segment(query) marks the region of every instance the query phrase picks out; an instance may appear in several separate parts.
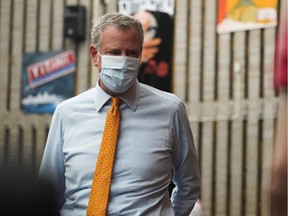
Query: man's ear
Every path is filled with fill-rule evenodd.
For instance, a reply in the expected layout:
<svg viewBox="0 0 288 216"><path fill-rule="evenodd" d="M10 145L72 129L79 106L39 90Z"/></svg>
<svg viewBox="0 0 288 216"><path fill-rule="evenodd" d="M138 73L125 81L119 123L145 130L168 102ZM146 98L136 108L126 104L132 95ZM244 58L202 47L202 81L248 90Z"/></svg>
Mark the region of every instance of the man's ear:
<svg viewBox="0 0 288 216"><path fill-rule="evenodd" d="M89 50L91 59L93 64L93 65L97 67L98 63L98 57L97 59L98 55L97 54L98 52L94 45L92 44L90 44Z"/></svg>

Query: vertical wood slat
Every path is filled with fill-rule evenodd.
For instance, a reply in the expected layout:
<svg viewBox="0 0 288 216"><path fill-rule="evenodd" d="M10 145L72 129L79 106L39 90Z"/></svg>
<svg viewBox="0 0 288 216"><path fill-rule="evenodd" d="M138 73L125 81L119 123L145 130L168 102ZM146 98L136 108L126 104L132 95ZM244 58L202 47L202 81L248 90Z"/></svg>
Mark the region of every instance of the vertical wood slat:
<svg viewBox="0 0 288 216"><path fill-rule="evenodd" d="M259 205L261 206L260 212L261 216L269 216L269 209L268 205L269 201L269 194L272 158L274 139L274 123L276 106L275 103L266 103L263 109L263 130L262 155L262 166L261 195L261 199ZM264 97L274 97L273 76L273 72L274 66L273 62L274 58L275 34L275 28L271 28L269 29L265 29L264 34L264 39L262 44L264 45L264 54L263 58L264 64L263 68L264 78L263 76L264 82Z"/></svg>
<svg viewBox="0 0 288 216"><path fill-rule="evenodd" d="M276 43L275 38L276 31L275 33L275 28L268 28L270 29L265 29L264 34L264 39L263 43L264 49L264 55L263 59L264 65L263 69L264 77L264 97L273 97L275 93L274 90L273 81L274 61L274 55L275 41Z"/></svg>
<svg viewBox="0 0 288 216"><path fill-rule="evenodd" d="M248 97L251 99L255 99L259 98L260 88L260 55L261 57L260 48L260 42L261 44L260 35L260 30L254 30L249 32L249 36L248 65L248 93Z"/></svg>
<svg viewBox="0 0 288 216"><path fill-rule="evenodd" d="M262 161L262 167L261 194L261 199L259 204L261 209L260 210L260 215L263 216L269 216L269 195L271 170L272 158L273 149L274 137L274 118L270 114L274 112L268 108L265 109L267 109L264 116L263 128L263 132L262 153L263 160Z"/></svg>
<svg viewBox="0 0 288 216"><path fill-rule="evenodd" d="M257 177L258 165L258 160L257 160L259 156L258 153L258 120L254 115L256 114L250 113L248 118L247 133L247 140L244 141L247 143L247 148L245 160L246 166L246 170L245 176L246 180L245 201L245 215L249 216L256 215L257 215L257 189L258 181Z"/></svg>
<svg viewBox="0 0 288 216"><path fill-rule="evenodd" d="M50 44L51 32L51 22L50 24L51 18L51 7L52 1L50 1L40 0L39 3L40 5L39 18L41 25L39 25L39 51L43 52L49 50L51 46Z"/></svg>
<svg viewBox="0 0 288 216"><path fill-rule="evenodd" d="M214 0L205 0L205 13L203 14L205 21L205 25L203 26L204 30L204 45L203 49L204 53L203 60L203 72L202 70L203 76L203 100L206 101L210 101L214 99L214 94L215 88L214 84L215 76L215 58L216 28L215 24L216 12L216 1Z"/></svg>
<svg viewBox="0 0 288 216"><path fill-rule="evenodd" d="M46 141L46 125L43 123L39 123L35 125L34 124L35 134L35 140L33 144L33 151L34 161L33 168L37 173L38 171L41 163L44 150Z"/></svg>
<svg viewBox="0 0 288 216"><path fill-rule="evenodd" d="M229 199L230 205L228 215L235 216L242 216L242 191L243 187L242 176L244 175L243 170L243 155L244 151L243 146L243 123L240 118L239 120L232 121L231 150L231 163L230 167L231 177L230 183L231 185L230 197L230 201ZM241 89L236 89L236 85L233 85L235 94L239 94L242 100L244 96L244 71L243 71L245 63L244 61L245 57L245 32L238 32L234 34L234 38L232 46L233 46L233 65L239 64L241 68L241 75L240 85ZM237 93L238 90L241 93Z"/></svg>
<svg viewBox="0 0 288 216"><path fill-rule="evenodd" d="M27 0L24 7L26 11L25 18L24 23L25 21L25 27L23 35L24 35L23 41L24 47L23 52L26 53L38 52L40 48L40 50L46 48L43 45L43 37L46 38L46 30L41 30L42 22L46 22L46 19L44 19L45 14L44 7L41 8L41 1L37 0ZM33 162L31 157L32 153L32 143L33 137L32 139L31 122L32 116L29 116L29 118L24 118L21 120L22 115L19 114L20 117L19 122L19 126L22 132L21 149L20 160L21 158L21 166L22 166L28 169L32 169L32 164ZM40 14L42 11L44 14ZM47 28L47 24L43 24L46 26ZM20 59L22 60L23 55ZM21 62L20 66L23 63ZM22 1L23 3L26 1ZM45 10L49 10L49 8ZM21 92L21 90L18 91Z"/></svg>
<svg viewBox="0 0 288 216"><path fill-rule="evenodd" d="M232 47L233 45L233 68L238 67L239 67L240 77L240 85L239 89L236 89L236 85L232 86L234 87L233 90L235 93L236 94L234 95L239 94L240 98L243 99L244 99L245 95L245 74L246 64L245 55L245 51L246 43L245 45L246 39L246 33L244 32L236 32L238 33L234 33L233 43ZM241 92L236 92L239 91Z"/></svg>
<svg viewBox="0 0 288 216"><path fill-rule="evenodd" d="M15 0L13 6L13 12L12 41L14 41L14 43L12 43L11 64L11 69L10 73L11 79L11 90L10 94L11 96L10 105L11 111L15 113L20 111L19 110L20 106L21 90L21 85L18 84L21 83L21 74L22 61L23 39L21 36L23 35L23 31L24 5L24 1L19 0Z"/></svg>
<svg viewBox="0 0 288 216"><path fill-rule="evenodd" d="M52 36L51 41L52 39L51 45L52 50L59 50L63 48L64 44L63 34L64 20L64 0L53 0L53 5L52 12L53 10L52 25Z"/></svg>
<svg viewBox="0 0 288 216"><path fill-rule="evenodd" d="M90 43L89 38L88 39L87 36L85 41L81 42L81 46L79 46L78 55L78 62L77 66L82 70L78 70L76 74L77 86L78 84L77 92L76 94L83 92L89 88L88 81L88 77L90 66L89 68L90 63L89 48ZM88 9L91 8L90 1L91 0L80 0L80 4L86 8L86 30L85 28L86 35L89 35L90 29L90 19L89 19L91 11Z"/></svg>
<svg viewBox="0 0 288 216"><path fill-rule="evenodd" d="M6 129L5 125L1 124L0 125L0 170L4 168L5 164L5 157L6 153L5 148L6 147L5 143L6 135L5 133Z"/></svg>
<svg viewBox="0 0 288 216"><path fill-rule="evenodd" d="M37 0L27 0L26 3L26 14L25 23L26 21L25 27L26 25L25 34L25 52L33 52L37 51L38 35L37 36L38 30L37 22L38 20L38 7L39 1Z"/></svg>
<svg viewBox="0 0 288 216"><path fill-rule="evenodd" d="M203 90L201 99L206 102L207 101L212 101L214 98L214 93L215 63L215 32L216 2L213 0L205 0L203 4L205 12L204 11L203 18L206 24L202 27L204 32L203 37L204 35L203 58L202 66L203 70L202 72L203 82ZM203 138L202 147L202 162L201 160L202 168L202 189L203 197L202 201L206 211L207 215L211 216L215 214L215 202L214 204L215 194L214 179L215 166L213 166L214 162L214 150L215 145L214 140L214 134L215 130L213 122L205 122L203 125L203 134L205 134ZM205 110L203 115L207 116L212 111L208 110Z"/></svg>
<svg viewBox="0 0 288 216"><path fill-rule="evenodd" d="M186 91L184 83L185 83L187 67L187 55L186 51L187 43L187 32L186 34L187 28L187 18L188 20L187 11L187 7L188 3L187 0L184 0L180 1L175 1L175 5L177 12L174 17L174 23L178 23L175 25L174 34L175 39L174 40L174 55L173 74L174 72L173 78L174 76L173 85L173 91L177 96L183 100L185 100L185 91Z"/></svg>
<svg viewBox="0 0 288 216"><path fill-rule="evenodd" d="M189 42L189 53L190 53L188 61L188 70L189 75L188 86L188 99L189 103L197 102L200 101L200 78L201 70L200 72L201 60L201 42L202 38L201 35L202 31L202 26L201 24L202 18L201 14L202 10L202 1L189 0L190 2L189 6L190 14L189 18L190 20L189 24L190 38L188 38ZM198 157L199 164L201 167L201 156L202 152L201 152L199 132L200 128L199 123L192 123L191 126L192 132L194 137L194 141ZM199 107L194 106L193 109L198 113L200 112ZM176 43L178 42L173 42Z"/></svg>
<svg viewBox="0 0 288 216"><path fill-rule="evenodd" d="M228 134L228 123L225 121L221 122L218 122L217 125L216 149L216 159L215 163L216 171L215 169L216 174L215 179L216 177L215 192L215 211L214 215L224 215L226 214L227 202L227 194L228 184L227 180L228 168L228 138L227 140Z"/></svg>
<svg viewBox="0 0 288 216"><path fill-rule="evenodd" d="M212 179L213 179L212 175L213 169L212 171L213 163L213 125L209 122L207 123L203 123L203 130L202 137L201 156L201 184L202 188L201 193L201 198L205 211L205 216L212 216L212 204L213 206L212 199L212 189L213 191L212 183L213 183Z"/></svg>
<svg viewBox="0 0 288 216"><path fill-rule="evenodd" d="M200 86L201 78L200 80L201 68L201 46L203 38L201 37L202 31L203 26L201 25L203 17L201 16L202 8L203 1L200 1L190 0L190 11L191 9L190 18L190 40L189 47L190 45L189 72L189 102L196 102L200 100Z"/></svg>
<svg viewBox="0 0 288 216"><path fill-rule="evenodd" d="M1 64L0 71L1 75L0 84L0 97L2 102L0 104L0 111L3 112L7 109L7 102L9 91L8 93L9 79L9 71L10 59L9 52L10 54L11 36L11 27L10 29L11 21L11 7L12 1L1 1L1 9L0 7L1 12L0 17L1 15L1 20L0 27L1 25L0 38L0 66Z"/></svg>
<svg viewBox="0 0 288 216"><path fill-rule="evenodd" d="M259 97L260 93L260 81L259 77L260 73L260 30L252 30L249 35L249 51L248 55L249 60L248 75L249 75L248 82L248 93L249 99L253 99L249 107L248 112L247 138L246 143L247 143L246 162L246 181L247 185L245 193L245 215L257 215L258 193L257 189L258 181L258 160L260 156L258 153L258 140L259 136L258 132L258 121L257 110L260 110L259 104L255 103Z"/></svg>
<svg viewBox="0 0 288 216"><path fill-rule="evenodd" d="M33 162L32 157L33 139L33 133L31 124L27 124L22 126L23 133L22 142L22 146L23 148L21 154L21 165L27 169L31 170L33 165L32 164Z"/></svg>
<svg viewBox="0 0 288 216"><path fill-rule="evenodd" d="M7 145L8 145L7 158L7 165L9 166L14 165L19 165L19 151L20 153L19 146L19 140L21 137L19 133L19 127L18 125L10 124L8 127L9 133L9 137Z"/></svg>
<svg viewBox="0 0 288 216"><path fill-rule="evenodd" d="M91 27L90 30L90 32L93 25L99 16L100 17L104 12L104 8L102 4L101 5L101 0L94 0L93 3L92 7L93 9L91 13L92 13ZM90 87L91 87L95 86L98 79L98 73L96 68L92 63L90 60L90 83L89 81ZM90 36L89 34L89 38L90 39ZM89 40L89 42L91 41Z"/></svg>
<svg viewBox="0 0 288 216"><path fill-rule="evenodd" d="M229 94L230 72L230 62L231 50L230 43L231 35L229 34L220 34L218 37L218 52L217 50L218 61L217 65L218 65L217 71L218 79L217 78L218 84L218 90L217 88L218 96L217 94L218 101L225 101L229 100Z"/></svg>
<svg viewBox="0 0 288 216"><path fill-rule="evenodd" d="M240 216L244 215L242 211L242 190L244 189L243 184L242 177L244 173L243 172L243 156L244 152L243 145L243 123L241 120L237 120L232 122L232 133L231 154L231 182L230 203L229 214L227 215L236 216Z"/></svg>
<svg viewBox="0 0 288 216"><path fill-rule="evenodd" d="M215 215L226 215L226 209L230 206L227 206L227 196L228 184L227 180L228 170L228 136L228 122L225 121L217 123L217 129L216 152L216 174L215 197L217 197L215 200ZM230 34L224 34L219 36L218 63L218 91L218 99L220 105L222 101L229 101L229 88L230 60ZM223 106L219 106L218 114L222 114L227 113L227 107Z"/></svg>

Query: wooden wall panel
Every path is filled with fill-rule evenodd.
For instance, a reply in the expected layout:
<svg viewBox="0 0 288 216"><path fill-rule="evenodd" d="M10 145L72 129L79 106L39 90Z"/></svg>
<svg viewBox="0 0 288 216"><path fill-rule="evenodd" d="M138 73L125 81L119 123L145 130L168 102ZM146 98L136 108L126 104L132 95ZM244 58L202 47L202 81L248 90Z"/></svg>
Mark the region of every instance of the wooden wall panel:
<svg viewBox="0 0 288 216"><path fill-rule="evenodd" d="M0 66L1 64L0 70L1 74L0 85L0 96L1 100L0 107L1 112L5 112L8 107L9 109L9 91L8 91L10 83L10 78L9 74L10 66L11 45L12 34L11 29L11 20L12 16L11 14L12 6L12 2L10 1L4 1L2 0L0 9L1 11L1 20L0 27L1 25L0 38Z"/></svg>
<svg viewBox="0 0 288 216"><path fill-rule="evenodd" d="M5 166L6 150L6 136L5 131L6 133L6 129L5 125L1 124L0 125L0 169L3 169L4 165Z"/></svg>
<svg viewBox="0 0 288 216"><path fill-rule="evenodd" d="M229 188L228 185L228 165L230 165L228 159L228 152L229 154L228 147L228 134L228 122L224 121L222 121L217 123L217 132L216 136L215 155L215 193L214 200L215 210L214 214L217 215L225 215L227 211L227 193Z"/></svg>
<svg viewBox="0 0 288 216"><path fill-rule="evenodd" d="M263 39L262 43L263 51L263 83L263 96L269 98L267 97L272 97L275 95L273 83L274 60L275 37L276 35L275 28L269 28L271 29L266 29L263 34Z"/></svg>
<svg viewBox="0 0 288 216"><path fill-rule="evenodd" d="M10 85L10 108L12 112L19 112L20 105L20 101L21 85L19 85L21 82L22 57L23 43L23 37L22 39L23 32L23 28L24 6L23 1L17 1L15 0L13 6L12 29L12 41L14 41L11 45L11 52L10 61L11 59L10 65L11 63L10 72L10 78L11 76Z"/></svg>
<svg viewBox="0 0 288 216"><path fill-rule="evenodd" d="M230 180L229 209L226 215L236 216L240 216L244 215L242 210L243 202L243 194L242 190L244 187L243 177L244 175L244 152L245 148L244 144L245 130L246 123L242 120L243 112L241 109L240 112L235 114L236 119L232 121L231 138L231 153L230 176ZM244 79L245 57L245 32L240 32L233 34L233 40L232 42L233 52L231 52L233 64L233 69L238 67L239 71L235 71L235 73L239 73L239 86L237 86L236 80L234 80L233 91L235 93L233 99L240 96L242 103L244 96ZM236 106L240 106L240 104L235 103L234 105ZM239 111L237 107L236 107L235 112ZM234 74L235 79L237 74Z"/></svg>
<svg viewBox="0 0 288 216"><path fill-rule="evenodd" d="M227 195L229 187L228 186L228 166L230 162L228 159L229 154L228 147L229 143L228 138L228 121L218 121L217 124L216 145L215 148L216 153L215 160L215 177L216 181L215 186L215 197L217 197L215 200L215 215L225 215L227 211ZM227 111L227 107L224 102L229 100L229 95L230 91L229 87L230 81L230 55L231 57L230 48L230 35L228 34L218 35L218 48L217 63L218 69L216 69L217 73L215 74L217 82L217 86L215 86L215 97L220 103L218 110L218 115L224 115ZM224 184L227 187L223 187Z"/></svg>
<svg viewBox="0 0 288 216"><path fill-rule="evenodd" d="M243 173L244 167L243 161L244 157L244 152L245 148L243 144L244 144L244 138L245 132L244 127L246 126L244 122L240 120L236 120L232 122L231 137L231 153L230 176L230 180L229 209L226 215L236 216L240 216L245 215L243 212L243 194L244 184L243 179L244 171Z"/></svg>
<svg viewBox="0 0 288 216"><path fill-rule="evenodd" d="M189 66L188 87L189 88L188 95L188 102L196 102L200 101L201 81L201 69L203 65L202 58L202 50L203 40L202 36L203 32L203 23L204 18L202 17L202 13L203 1L198 1L190 0L190 27L189 32L190 30L189 47L189 60L188 64Z"/></svg>
<svg viewBox="0 0 288 216"><path fill-rule="evenodd" d="M257 110L261 108L257 102L260 95L260 44L260 30L254 30L249 33L248 62L249 63L248 70L248 98L251 99L251 105L248 109L248 125L247 134L248 134L246 142L247 143L246 170L246 186L245 211L245 215L257 215L258 213L257 209L258 195L258 165L260 156L258 151L259 147L258 138L259 140L259 116L257 116Z"/></svg>
<svg viewBox="0 0 288 216"><path fill-rule="evenodd" d="M102 3L101 5L101 0L95 0L91 2L93 3L92 4L91 9L92 9L91 14L92 14L91 21L91 29L93 25L98 17L100 17L103 13L104 15L105 7ZM94 65L91 62L90 65L90 74L89 85L90 87L94 87L96 84L96 80L97 82L99 75L98 77L98 72ZM90 33L89 35L89 42L90 40Z"/></svg>
<svg viewBox="0 0 288 216"><path fill-rule="evenodd" d="M214 86L215 76L215 72L216 44L216 27L215 23L216 17L216 1L214 0L205 0L205 7L201 10L204 10L203 18L205 22L204 26L202 26L204 33L203 38L204 42L203 53L203 72L202 70L203 76L203 90L202 95L203 95L200 99L204 101L209 101L214 100L215 84Z"/></svg>
<svg viewBox="0 0 288 216"><path fill-rule="evenodd" d="M203 45L202 49L203 57L202 66L203 70L201 72L203 81L201 82L202 86L200 86L200 101L207 102L214 100L214 94L215 88L214 84L215 74L215 54L216 34L215 34L216 2L213 0L206 0L202 7L203 13L202 15L204 20L205 25L202 26L203 30ZM202 166L201 170L202 174L202 186L203 202L206 210L206 214L211 216L215 214L215 170L215 163L216 139L215 132L216 134L215 122L203 122L203 137L201 162ZM213 107L207 106L207 109L204 110L203 115L208 116L215 112L212 111Z"/></svg>
<svg viewBox="0 0 288 216"><path fill-rule="evenodd" d="M76 74L77 86L77 90L76 94L82 93L83 92L89 88L89 79L88 81L90 70L90 63L91 65L89 52L90 38L89 34L91 30L90 20L91 13L90 9L89 11L91 1L89 0L80 0L80 4L86 8L86 35L88 36L85 41L80 42L78 52L78 60L77 58L78 63L77 64L80 69L82 70L78 70Z"/></svg>
<svg viewBox="0 0 288 216"><path fill-rule="evenodd" d="M54 50L59 50L63 48L64 44L63 34L64 20L63 12L64 10L64 0L52 0L51 2L52 6L51 13L52 13L51 22L51 39L50 37L51 43L51 49Z"/></svg>
<svg viewBox="0 0 288 216"><path fill-rule="evenodd" d="M205 215L214 215L212 214L214 210L213 208L215 199L213 192L214 188L213 181L213 163L214 163L213 159L214 150L215 146L213 141L215 137L213 137L214 132L213 123L208 122L204 122L206 123L203 123L203 129L202 136L203 134L201 145L202 143L201 150L201 183L202 187L201 194L201 199L203 203L205 210Z"/></svg>
<svg viewBox="0 0 288 216"><path fill-rule="evenodd" d="M21 166L31 169L33 166L33 162L35 162L33 156L33 152L34 136L34 132L33 127L31 124L27 124L22 127L20 127L21 133L22 134L21 139L21 146L23 149L21 153L20 160L21 158ZM40 146L40 143L39 144Z"/></svg>
<svg viewBox="0 0 288 216"><path fill-rule="evenodd" d="M187 24L188 16L187 12L188 8L188 2L187 0L183 0L181 1L175 1L175 8L176 6L178 12L175 14L174 19L174 23L175 27L174 32L175 37L174 48L173 57L174 55L173 74L173 90L177 95L177 96L183 100L185 100L186 95L185 90L185 85L187 70L187 54L186 50L187 44Z"/></svg>
<svg viewBox="0 0 288 216"><path fill-rule="evenodd" d="M39 51L43 52L45 51L49 51L50 48L51 50L51 44L50 46L51 40L51 36L52 28L51 30L52 22L51 24L52 19L51 17L52 13L52 9L51 7L53 2L51 1L40 0L39 3L39 23L41 23L41 25L39 25Z"/></svg>
<svg viewBox="0 0 288 216"><path fill-rule="evenodd" d="M38 34L39 22L38 24L39 17L38 15L39 11L38 12L39 1L37 0L27 0L26 3L25 10L26 8L25 13L26 17L25 18L25 34L24 36L25 40L24 44L25 46L24 51L27 52L33 52L37 51L38 47Z"/></svg>

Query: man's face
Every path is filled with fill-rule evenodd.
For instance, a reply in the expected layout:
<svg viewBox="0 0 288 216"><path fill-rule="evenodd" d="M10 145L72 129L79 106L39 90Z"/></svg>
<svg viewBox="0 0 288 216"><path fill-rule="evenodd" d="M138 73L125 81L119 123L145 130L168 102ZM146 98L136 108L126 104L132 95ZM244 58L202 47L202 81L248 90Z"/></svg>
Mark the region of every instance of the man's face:
<svg viewBox="0 0 288 216"><path fill-rule="evenodd" d="M93 44L90 45L90 55L94 66L98 69L99 73L101 73L101 57L99 54L103 55L122 56L126 56L138 58L141 58L141 53L142 41L140 36L136 29L132 27L128 29L121 29L111 26L107 26L104 30L102 35L102 39L100 47L100 50L97 50ZM111 95L115 95L115 93L111 92L103 83L100 78L99 83L100 87L106 92Z"/></svg>
<svg viewBox="0 0 288 216"><path fill-rule="evenodd" d="M99 54L103 55L124 56L139 58L141 57L141 40L140 36L136 30L136 29L131 27L130 29L121 29L111 26L107 26L104 30L103 32L101 46L100 45L100 50L97 50L92 44L90 47L90 53L93 63L97 68L100 73L101 71L101 58Z"/></svg>

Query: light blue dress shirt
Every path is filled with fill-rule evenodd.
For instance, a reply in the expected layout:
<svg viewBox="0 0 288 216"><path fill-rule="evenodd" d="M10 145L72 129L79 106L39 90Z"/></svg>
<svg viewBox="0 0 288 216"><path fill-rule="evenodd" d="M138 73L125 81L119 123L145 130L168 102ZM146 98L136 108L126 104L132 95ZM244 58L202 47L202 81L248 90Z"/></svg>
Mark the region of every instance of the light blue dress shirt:
<svg viewBox="0 0 288 216"><path fill-rule="evenodd" d="M175 95L161 91L136 81L130 90L121 97L120 111L121 115L121 123L114 167L113 171L107 215L112 216L128 215L133 216L172 216L189 215L196 201L199 197L200 185L200 179L198 163L192 134L184 105ZM51 124L40 169L40 177L49 178L55 185L59 192L59 208L62 216L85 216L87 208L92 180L99 151L107 112L111 105L110 96L103 91L97 83L96 87L65 101L58 105L54 113ZM176 186L170 200L168 188L172 178Z"/></svg>

